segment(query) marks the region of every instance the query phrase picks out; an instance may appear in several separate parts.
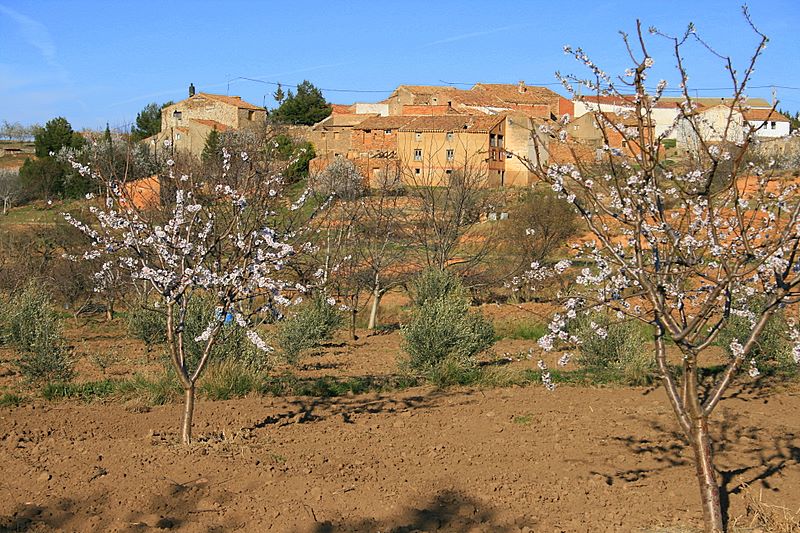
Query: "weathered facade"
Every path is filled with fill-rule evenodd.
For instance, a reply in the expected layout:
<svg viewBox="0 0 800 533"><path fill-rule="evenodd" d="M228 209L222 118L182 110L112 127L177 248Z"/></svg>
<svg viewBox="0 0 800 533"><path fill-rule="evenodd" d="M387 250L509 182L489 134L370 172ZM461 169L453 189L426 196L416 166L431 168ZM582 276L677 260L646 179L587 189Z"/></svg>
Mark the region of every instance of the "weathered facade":
<svg viewBox="0 0 800 533"><path fill-rule="evenodd" d="M149 139L152 144L162 147L167 140L171 150L187 152L198 157L201 154L209 134L212 130L223 131L263 127L266 121L266 110L244 101L239 97L202 93L193 94L193 89L189 89L191 97L161 109L162 129L159 134Z"/></svg>

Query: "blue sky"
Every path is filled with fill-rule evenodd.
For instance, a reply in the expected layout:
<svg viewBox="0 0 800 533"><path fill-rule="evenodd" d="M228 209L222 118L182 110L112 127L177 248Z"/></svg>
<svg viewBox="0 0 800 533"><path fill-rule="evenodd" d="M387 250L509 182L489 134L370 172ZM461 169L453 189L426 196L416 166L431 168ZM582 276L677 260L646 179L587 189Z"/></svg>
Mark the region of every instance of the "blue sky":
<svg viewBox="0 0 800 533"><path fill-rule="evenodd" d="M77 128L126 127L147 102L184 99L190 81L201 91L238 95L255 104L272 107L274 86L236 78L246 77L290 85L308 79L321 88L380 92L324 92L329 101L340 103L382 100L396 85L457 83L464 88L476 82L554 84L554 71L582 74L582 67L563 53L562 45L582 46L607 72L621 74L628 65L618 30L634 32L636 17L669 33L680 33L692 20L706 40L743 66L756 42L735 1L540 1L350 1L213 2L207 1L100 1L0 0L0 120L40 123L61 114ZM776 90L783 108L800 111L800 38L796 35L800 4L796 0L751 1L752 19L771 39L754 77L753 86L786 86ZM695 45L686 51L692 88L709 89L731 87L726 73L708 52ZM656 75L674 83L673 61L665 42L655 40L651 53L656 59ZM771 98L771 88L748 90L749 95ZM724 90L699 90L701 96L726 95Z"/></svg>

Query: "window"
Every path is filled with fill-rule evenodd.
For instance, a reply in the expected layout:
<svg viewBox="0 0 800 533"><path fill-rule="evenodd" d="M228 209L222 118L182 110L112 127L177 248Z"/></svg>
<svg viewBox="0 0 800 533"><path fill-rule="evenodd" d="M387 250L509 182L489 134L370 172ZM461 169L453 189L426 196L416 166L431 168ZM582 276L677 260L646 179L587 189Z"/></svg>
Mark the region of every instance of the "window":
<svg viewBox="0 0 800 533"><path fill-rule="evenodd" d="M498 134L497 137L497 146L502 148L504 145L504 136L500 134Z"/></svg>
<svg viewBox="0 0 800 533"><path fill-rule="evenodd" d="M415 132L415 140L420 141L422 138L422 133L420 132Z"/></svg>
<svg viewBox="0 0 800 533"><path fill-rule="evenodd" d="M448 177L450 177L452 174L453 170L451 169L446 169L445 172Z"/></svg>
<svg viewBox="0 0 800 533"><path fill-rule="evenodd" d="M383 130L385 131L383 132L387 135L391 134L392 132L392 130L390 129Z"/></svg>
<svg viewBox="0 0 800 533"><path fill-rule="evenodd" d="M422 150L420 149L415 149L414 152L414 160L417 161L421 161L422 159Z"/></svg>
<svg viewBox="0 0 800 533"><path fill-rule="evenodd" d="M453 161L454 159L454 150L452 149L447 149L446 152L446 157L447 161Z"/></svg>
<svg viewBox="0 0 800 533"><path fill-rule="evenodd" d="M365 129L367 130L364 130L366 134L367 134L371 133L371 130L369 129Z"/></svg>
<svg viewBox="0 0 800 533"><path fill-rule="evenodd" d="M513 158L512 153L508 152L506 152L506 157L507 159L511 159Z"/></svg>
<svg viewBox="0 0 800 533"><path fill-rule="evenodd" d="M178 133L176 135L176 140L180 140L181 139L181 135L182 134Z"/></svg>
<svg viewBox="0 0 800 533"><path fill-rule="evenodd" d="M179 121L183 120L182 119L182 113L183 112L175 110L177 111L174 111L173 116L174 120Z"/></svg>
<svg viewBox="0 0 800 533"><path fill-rule="evenodd" d="M415 168L414 170L414 174L417 176L421 175L421 169L419 168Z"/></svg>
<svg viewBox="0 0 800 533"><path fill-rule="evenodd" d="M776 122L774 121L773 120L770 124L771 129L776 129Z"/></svg>
<svg viewBox="0 0 800 533"><path fill-rule="evenodd" d="M254 116L255 112L256 111L250 110L248 112L248 120L250 121L254 120Z"/></svg>
<svg viewBox="0 0 800 533"><path fill-rule="evenodd" d="M334 132L334 139L339 139L340 135L341 134L337 131L338 132Z"/></svg>
<svg viewBox="0 0 800 533"><path fill-rule="evenodd" d="M497 139L495 134L490 134L490 146L493 147L497 146Z"/></svg>
<svg viewBox="0 0 800 533"><path fill-rule="evenodd" d="M448 141L452 141L454 137L454 133L452 132L447 132L446 135L446 140Z"/></svg>

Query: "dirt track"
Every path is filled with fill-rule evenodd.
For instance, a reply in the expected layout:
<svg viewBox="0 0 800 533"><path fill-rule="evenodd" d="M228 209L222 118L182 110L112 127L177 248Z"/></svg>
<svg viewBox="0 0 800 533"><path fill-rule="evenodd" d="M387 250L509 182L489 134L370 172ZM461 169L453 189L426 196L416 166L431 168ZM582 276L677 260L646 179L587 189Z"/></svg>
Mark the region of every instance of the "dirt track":
<svg viewBox="0 0 800 533"><path fill-rule="evenodd" d="M118 404L40 403L0 411L0 462L3 466L0 529L15 531L135 531L169 527L182 531L276 531L285 532L374 531L626 531L675 525L699 527L701 518L689 450L671 433L676 427L660 390L645 394L645 389L592 389L560 387L552 394L538 387L440 391L426 387L388 395L375 394L330 400L257 398L222 402L200 402L196 414L196 442L190 451L175 444L180 405L169 405L138 414ZM761 400L726 399L715 417L716 434L726 433L729 442L717 456L729 491L746 480L756 492L763 487L765 501L797 509L800 505L800 446L796 430L800 390L792 389ZM743 494L739 490L730 497L730 517L744 514Z"/></svg>

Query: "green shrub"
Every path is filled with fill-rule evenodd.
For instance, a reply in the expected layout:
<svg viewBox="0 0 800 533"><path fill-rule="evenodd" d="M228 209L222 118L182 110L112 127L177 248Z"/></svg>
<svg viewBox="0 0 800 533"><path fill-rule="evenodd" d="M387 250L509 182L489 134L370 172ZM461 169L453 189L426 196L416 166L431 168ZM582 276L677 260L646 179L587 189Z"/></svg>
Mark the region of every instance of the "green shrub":
<svg viewBox="0 0 800 533"><path fill-rule="evenodd" d="M269 357L249 341L246 329L231 321L223 327L212 349L210 361L215 362L233 360L243 364L253 371L261 372L269 368L271 364ZM194 297L188 302L184 333L184 344L189 367L194 368L201 356L206 342L195 340L215 318L216 306L214 300L198 297ZM129 332L133 337L143 341L149 347L164 343L166 339L166 315L160 310L139 306L129 314L128 324Z"/></svg>
<svg viewBox="0 0 800 533"><path fill-rule="evenodd" d="M492 323L477 312L470 312L469 303L461 284L453 275L439 271L426 271L415 285L415 308L410 322L402 327L403 348L409 356L408 364L413 370L422 372L432 381L445 385L474 379L469 370L474 364L474 356L488 349L494 342L495 333Z"/></svg>
<svg viewBox="0 0 800 533"><path fill-rule="evenodd" d="M166 319L165 315L157 310L148 308L143 305L137 305L129 311L127 319L127 324L129 335L144 342L149 352L155 346L166 342Z"/></svg>
<svg viewBox="0 0 800 533"><path fill-rule="evenodd" d="M498 329L497 334L498 340L503 338L514 339L523 339L536 341L548 333L547 326L537 322L520 322L503 323Z"/></svg>
<svg viewBox="0 0 800 533"><path fill-rule="evenodd" d="M48 383L42 390L42 394L44 398L51 401L58 399L76 398L88 402L110 396L116 391L116 382L111 380L98 381L79 383Z"/></svg>
<svg viewBox="0 0 800 533"><path fill-rule="evenodd" d="M448 271L434 268L429 268L422 272L415 281L412 288L412 293L414 305L418 307L422 307L429 301L440 300L448 296L452 296L458 298L465 298L466 293L460 281L455 275Z"/></svg>
<svg viewBox="0 0 800 533"><path fill-rule="evenodd" d="M11 393L6 392L0 395L0 407L17 407L24 402L24 398L18 395Z"/></svg>
<svg viewBox="0 0 800 533"><path fill-rule="evenodd" d="M646 344L649 340L645 326L633 320L612 323L606 315L594 314L587 316L582 316L572 322L569 330L580 340L579 355L576 362L582 367L593 370L612 370L620 373L621 382L632 385L644 385L653 381L655 366L655 358ZM598 334L598 327L605 331L605 336Z"/></svg>
<svg viewBox="0 0 800 533"><path fill-rule="evenodd" d="M795 366L792 356L792 346L788 336L789 329L784 313L781 309L770 317L748 356L748 361L751 357L756 360L757 365L769 365L779 367L786 367ZM720 332L716 343L721 346L728 355L732 356L730 346L731 342L735 340L743 346L753 330L749 319L736 315L732 315ZM760 313L762 303L755 300L751 307L752 312Z"/></svg>
<svg viewBox="0 0 800 533"><path fill-rule="evenodd" d="M21 292L10 300L4 307L0 321L0 337L3 343L13 346L20 353L16 365L23 376L29 383L46 383L58 381L66 382L72 378L74 362L70 352L63 339L60 316L52 309L50 297L40 284L31 283Z"/></svg>
<svg viewBox="0 0 800 533"><path fill-rule="evenodd" d="M259 375L245 364L229 359L209 366L199 387L201 394L211 400L226 400L243 397L259 389L260 384Z"/></svg>
<svg viewBox="0 0 800 533"><path fill-rule="evenodd" d="M136 374L132 379L121 381L116 384L116 389L120 396L125 399L138 401L146 405L163 405L173 400L183 393L183 389L176 377L165 371L154 379L151 379L141 374Z"/></svg>
<svg viewBox="0 0 800 533"><path fill-rule="evenodd" d="M321 293L313 296L310 302L302 307L293 315L287 318L279 324L276 335L276 342L288 361L296 361L302 351L318 347L322 342L331 338L333 334L343 324L343 318L340 312L332 305L327 302L325 296Z"/></svg>

